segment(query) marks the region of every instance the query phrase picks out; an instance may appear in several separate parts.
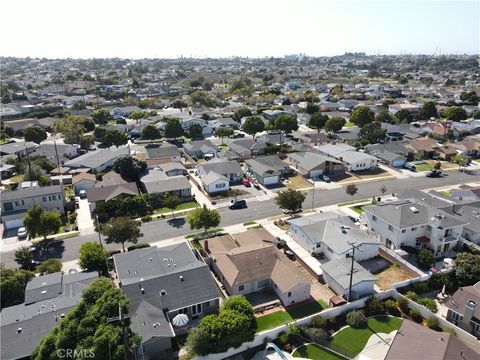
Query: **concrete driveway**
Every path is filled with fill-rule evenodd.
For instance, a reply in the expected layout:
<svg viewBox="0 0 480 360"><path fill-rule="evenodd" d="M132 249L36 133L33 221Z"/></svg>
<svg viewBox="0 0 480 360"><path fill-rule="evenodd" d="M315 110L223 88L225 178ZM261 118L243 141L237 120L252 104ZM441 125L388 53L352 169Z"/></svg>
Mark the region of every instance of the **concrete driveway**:
<svg viewBox="0 0 480 360"><path fill-rule="evenodd" d="M94 228L94 223L91 217L89 206L88 199L81 199L78 197L75 198L78 199L79 203L79 207L77 210L77 223L79 231L81 231L86 229L90 229Z"/></svg>

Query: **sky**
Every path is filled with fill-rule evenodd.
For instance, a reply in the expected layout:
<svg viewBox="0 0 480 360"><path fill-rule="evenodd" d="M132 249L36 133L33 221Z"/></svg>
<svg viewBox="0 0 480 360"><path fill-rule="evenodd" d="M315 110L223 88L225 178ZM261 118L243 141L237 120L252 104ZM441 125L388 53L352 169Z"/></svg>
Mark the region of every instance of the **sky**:
<svg viewBox="0 0 480 360"><path fill-rule="evenodd" d="M1 0L2 25L3 33L0 43L0 56L63 58L93 58L112 57L135 58L214 57L244 56L249 57L279 56L302 53L312 56L326 56L342 54L346 52L365 52L369 54L480 54L480 0L462 1L423 0L411 1L380 0L376 1L346 0L327 1L319 0L57 0Z"/></svg>

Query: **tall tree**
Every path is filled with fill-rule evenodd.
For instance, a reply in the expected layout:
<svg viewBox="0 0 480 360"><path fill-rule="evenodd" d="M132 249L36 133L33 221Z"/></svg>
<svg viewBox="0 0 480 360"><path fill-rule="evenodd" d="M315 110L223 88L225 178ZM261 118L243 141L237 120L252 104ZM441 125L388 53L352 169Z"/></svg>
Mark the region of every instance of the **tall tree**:
<svg viewBox="0 0 480 360"><path fill-rule="evenodd" d="M25 246L24 246L17 249L14 254L14 259L21 267L22 268L28 270L32 270L34 267L32 263L33 258L33 254L29 247Z"/></svg>
<svg viewBox="0 0 480 360"><path fill-rule="evenodd" d="M254 141L257 133L263 132L265 129L265 124L261 118L257 116L248 116L243 125L243 129L247 134L252 135Z"/></svg>
<svg viewBox="0 0 480 360"><path fill-rule="evenodd" d="M37 271L41 274L50 274L54 273L59 272L62 270L62 264L60 260L58 259L48 259L43 262L37 267Z"/></svg>
<svg viewBox="0 0 480 360"><path fill-rule="evenodd" d="M141 138L145 140L154 140L159 139L161 138L161 134L159 129L158 129L153 125L148 125L144 127L141 133Z"/></svg>
<svg viewBox="0 0 480 360"><path fill-rule="evenodd" d="M390 114L387 108L382 108L375 117L375 121L383 123L393 123L393 118Z"/></svg>
<svg viewBox="0 0 480 360"><path fill-rule="evenodd" d="M226 127L219 127L215 132L215 134L216 136L221 138L221 142L223 146L224 141L224 137L228 137L232 136L234 132L232 128Z"/></svg>
<svg viewBox="0 0 480 360"><path fill-rule="evenodd" d="M423 106L421 107L419 111L419 115L420 119L429 119L433 117L437 117L438 115L436 107L435 102L431 101L427 101L429 102L425 102Z"/></svg>
<svg viewBox="0 0 480 360"><path fill-rule="evenodd" d="M305 112L311 115L312 115L320 110L319 106L313 103L309 102L306 107Z"/></svg>
<svg viewBox="0 0 480 360"><path fill-rule="evenodd" d="M235 109L234 115L233 117L235 121L240 122L240 120L244 117L249 116L253 115L252 114L250 109L246 107L243 107L236 110Z"/></svg>
<svg viewBox="0 0 480 360"><path fill-rule="evenodd" d="M83 269L89 271L98 271L104 273L107 271L106 264L106 254L105 250L103 246L96 242L86 242L81 245L79 252L80 255L79 260L79 266Z"/></svg>
<svg viewBox="0 0 480 360"><path fill-rule="evenodd" d="M326 131L336 133L340 131L346 123L345 119L342 117L330 117L332 118L328 119L325 125L325 129Z"/></svg>
<svg viewBox="0 0 480 360"><path fill-rule="evenodd" d="M350 115L350 121L355 124L359 127L362 127L369 123L373 122L375 114L374 113L371 109L365 106L359 106L354 109Z"/></svg>
<svg viewBox="0 0 480 360"><path fill-rule="evenodd" d="M128 242L135 244L137 243L139 238L144 235L140 232L140 222L126 217L111 218L107 223L101 226L101 231L106 237L106 243L115 243L122 244L122 248L125 253L125 243Z"/></svg>
<svg viewBox="0 0 480 360"><path fill-rule="evenodd" d="M61 219L60 213L57 211L46 211L37 205L35 205L28 209L23 220L27 233L31 238L35 238L38 234L42 236L46 239L48 235L54 234L58 232L62 224Z"/></svg>
<svg viewBox="0 0 480 360"><path fill-rule="evenodd" d="M128 140L126 133L123 132L116 129L110 129L108 130L107 130L105 135L104 142L107 146L111 146L114 145L117 147L127 144Z"/></svg>
<svg viewBox="0 0 480 360"><path fill-rule="evenodd" d="M220 214L215 210L211 210L206 207L206 205L202 205L204 206L191 211L187 217L187 221L188 221L192 229L204 229L206 234L208 231L208 229L216 227L220 224Z"/></svg>
<svg viewBox="0 0 480 360"><path fill-rule="evenodd" d="M31 126L26 128L23 132L25 140L34 142L38 144L45 140L47 138L47 134L45 130L44 129L37 126Z"/></svg>
<svg viewBox="0 0 480 360"><path fill-rule="evenodd" d="M133 157L129 156L121 156L114 162L113 166L113 170L119 174L124 178L131 181L138 181L143 172L147 169L147 165L145 161L139 160Z"/></svg>
<svg viewBox="0 0 480 360"><path fill-rule="evenodd" d="M447 119L455 121L465 120L468 116L465 110L465 109L458 107L455 106L447 108L444 112L444 115Z"/></svg>
<svg viewBox="0 0 480 360"><path fill-rule="evenodd" d="M197 124L191 124L189 128L189 134L191 138L201 137L203 131L201 125Z"/></svg>
<svg viewBox="0 0 480 360"><path fill-rule="evenodd" d="M411 112L405 109L404 109L397 111L394 115L397 120L397 122L402 123L408 123L412 122L413 118Z"/></svg>
<svg viewBox="0 0 480 360"><path fill-rule="evenodd" d="M84 116L69 116L64 119L60 119L56 120L53 127L55 132L62 133L64 138L64 142L70 144L78 144L82 135L83 135L86 130L85 124L89 123L91 120ZM88 125L89 129L91 127ZM92 131L93 130L87 130Z"/></svg>
<svg viewBox="0 0 480 360"><path fill-rule="evenodd" d="M4 264L0 264L0 291L1 295L0 300L0 308L4 308L10 306L20 304L24 302L25 289L28 281L34 277L36 277L34 273L29 271L18 269L14 269L6 268Z"/></svg>
<svg viewBox="0 0 480 360"><path fill-rule="evenodd" d="M298 123L296 117L292 115L288 114L285 114L280 116L276 119L274 123L274 127L275 129L280 131L280 152L282 152L282 134L286 134L298 130Z"/></svg>
<svg viewBox="0 0 480 360"><path fill-rule="evenodd" d="M458 282L461 286L469 286L474 284L479 281L480 277L480 255L471 254L466 252L459 254L455 260L455 272L456 278Z"/></svg>
<svg viewBox="0 0 480 360"><path fill-rule="evenodd" d="M106 125L108 122L108 121L112 119L112 117L109 111L104 109L95 109L91 114L91 116L93 120L96 124L102 125Z"/></svg>
<svg viewBox="0 0 480 360"><path fill-rule="evenodd" d="M287 189L289 190L279 192L274 200L277 205L282 209L289 211L290 215L295 211L302 208L302 205L307 195L299 191L291 189Z"/></svg>
<svg viewBox="0 0 480 360"><path fill-rule="evenodd" d="M181 199L179 197L174 194L170 193L166 193L163 198L163 203L165 207L172 210L172 216L175 217L174 211L179 204L181 203Z"/></svg>
<svg viewBox="0 0 480 360"><path fill-rule="evenodd" d="M371 144L375 144L379 142L385 138L387 132L386 128L383 128L381 123L374 121L374 122L367 124L363 127L361 128L359 133L358 138L366 141Z"/></svg>
<svg viewBox="0 0 480 360"><path fill-rule="evenodd" d="M95 141L95 137L92 135L83 135L80 140L80 147L85 150L87 150L93 145Z"/></svg>
<svg viewBox="0 0 480 360"><path fill-rule="evenodd" d="M324 115L320 112L316 112L311 115L309 122L309 127L317 129L317 134L319 134L321 129L325 127L325 125L328 120L329 119L327 115Z"/></svg>
<svg viewBox="0 0 480 360"><path fill-rule="evenodd" d="M184 132L180 122L178 119L169 119L166 121L165 128L165 137L168 138L172 138L176 139L184 135Z"/></svg>

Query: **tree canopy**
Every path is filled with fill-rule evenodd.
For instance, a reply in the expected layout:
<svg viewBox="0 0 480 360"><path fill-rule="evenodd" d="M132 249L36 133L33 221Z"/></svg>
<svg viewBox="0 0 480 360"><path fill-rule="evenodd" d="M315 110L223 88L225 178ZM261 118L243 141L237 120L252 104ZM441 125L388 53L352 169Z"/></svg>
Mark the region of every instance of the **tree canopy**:
<svg viewBox="0 0 480 360"><path fill-rule="evenodd" d="M203 207L196 208L195 210L191 211L187 217L187 221L188 221L192 229L204 229L207 234L208 229L216 227L220 224L220 214L215 210L209 210L204 204Z"/></svg>
<svg viewBox="0 0 480 360"><path fill-rule="evenodd" d="M356 194L358 191L358 187L354 184L348 184L345 190L347 194L352 196Z"/></svg>
<svg viewBox="0 0 480 360"><path fill-rule="evenodd" d="M278 193L274 200L277 205L282 209L289 211L291 213L296 210L301 209L306 196L305 194L299 191L293 189L289 189Z"/></svg>
<svg viewBox="0 0 480 360"><path fill-rule="evenodd" d="M244 117L249 116L253 115L252 114L250 109L245 107L242 107L235 110L233 118L238 122Z"/></svg>
<svg viewBox="0 0 480 360"><path fill-rule="evenodd" d="M189 128L189 133L190 137L194 138L196 137L200 137L202 134L202 129L201 125L197 124L191 124Z"/></svg>
<svg viewBox="0 0 480 360"><path fill-rule="evenodd" d="M283 114L276 119L274 124L274 128L285 133L290 133L294 131L298 130L298 123L296 117L290 114Z"/></svg>
<svg viewBox="0 0 480 360"><path fill-rule="evenodd" d="M106 266L106 254L105 250L103 246L96 242L86 242L81 245L79 252L80 253L79 260L79 264L82 269L89 271L97 271L105 273L107 271Z"/></svg>
<svg viewBox="0 0 480 360"><path fill-rule="evenodd" d="M67 349L75 350L82 349L85 354L94 354L94 359L102 359L123 360L126 351L122 334L122 326L120 321L116 321L107 323L107 319L117 316L120 308L123 313L128 313L129 303L124 294L108 278L99 278L81 293L84 299L60 320L57 326L47 335L42 340L31 356L32 360L52 359L53 354L58 354L61 348L63 352ZM129 320L126 320L126 337L127 347L133 347L139 344L140 338L130 331Z"/></svg>
<svg viewBox="0 0 480 360"><path fill-rule="evenodd" d="M94 124L92 120L84 116L68 116L67 118L61 119L56 120L53 127L55 132L62 133L64 138L64 142L68 144L79 144L81 136L83 135L85 131L90 131L94 130ZM91 124L93 124L93 128L92 129Z"/></svg>
<svg viewBox="0 0 480 360"><path fill-rule="evenodd" d="M459 107L454 106L448 108L444 111L444 115L447 119L455 121L465 120L468 116L465 110L464 109Z"/></svg>
<svg viewBox="0 0 480 360"><path fill-rule="evenodd" d="M21 267L22 268L28 270L32 270L34 267L32 263L33 258L33 254L29 247L27 246L23 246L19 248L14 252L14 259Z"/></svg>
<svg viewBox="0 0 480 360"><path fill-rule="evenodd" d="M161 134L159 129L158 129L153 125L148 125L144 127L141 133L141 138L145 140L152 140L159 139L161 138Z"/></svg>
<svg viewBox="0 0 480 360"><path fill-rule="evenodd" d="M319 106L313 103L309 102L306 107L305 112L311 115L317 112L319 112L320 109Z"/></svg>
<svg viewBox="0 0 480 360"><path fill-rule="evenodd" d="M243 130L248 134L253 136L253 139L255 139L256 134L265 130L265 125L263 121L260 117L256 116L248 116L243 125Z"/></svg>
<svg viewBox="0 0 480 360"><path fill-rule="evenodd" d="M311 115L309 122L309 127L317 129L317 133L320 133L320 130L325 127L326 123L329 119L328 115L324 115L320 112L316 112Z"/></svg>
<svg viewBox="0 0 480 360"><path fill-rule="evenodd" d="M131 181L138 181L143 172L147 169L147 165L145 161L139 160L133 157L125 155L120 157L114 162L113 166L113 170L119 174L124 178Z"/></svg>
<svg viewBox="0 0 480 360"><path fill-rule="evenodd" d="M172 216L175 216L174 211L179 204L181 203L181 199L177 196L174 194L170 193L166 193L163 198L163 205L168 208L172 210Z"/></svg>
<svg viewBox="0 0 480 360"><path fill-rule="evenodd" d="M369 108L365 106L359 106L354 109L350 115L350 121L355 124L359 127L362 127L371 122L374 121L374 117L375 115L373 111Z"/></svg>
<svg viewBox="0 0 480 360"><path fill-rule="evenodd" d="M426 101L422 107L421 107L419 111L419 115L420 119L424 119L425 120L429 119L433 117L437 117L438 115L435 103L436 102L430 101L427 102Z"/></svg>
<svg viewBox="0 0 480 360"><path fill-rule="evenodd" d="M112 117L109 111L104 109L95 109L91 114L91 116L93 120L96 124L102 125L106 125L111 118L112 120Z"/></svg>
<svg viewBox="0 0 480 360"><path fill-rule="evenodd" d="M375 117L375 119L373 120L383 123L393 123L393 118L390 114L388 110L389 109L382 108Z"/></svg>
<svg viewBox="0 0 480 360"><path fill-rule="evenodd" d="M34 142L38 144L43 141L47 138L47 134L45 130L44 129L37 126L31 126L26 128L23 132L25 140Z"/></svg>
<svg viewBox="0 0 480 360"><path fill-rule="evenodd" d="M42 208L37 205L33 205L32 207L28 209L26 214L23 219L23 221L26 231L30 238L34 238L38 235L43 236L45 240L48 235L54 234L58 232L62 224L60 212L56 211L46 211Z"/></svg>
<svg viewBox="0 0 480 360"><path fill-rule="evenodd" d="M332 117L326 121L325 128L326 131L336 133L340 131L346 123L345 119L342 117Z"/></svg>
<svg viewBox="0 0 480 360"><path fill-rule="evenodd" d="M27 282L36 275L32 272L21 269L14 269L6 268L4 264L0 264L0 292L1 294L0 301L1 308L10 306L20 304L24 302L25 289Z"/></svg>
<svg viewBox="0 0 480 360"><path fill-rule="evenodd" d="M228 137L232 136L234 132L232 128L226 127L219 127L215 132L215 134L216 136L221 138L223 145L223 141L224 137Z"/></svg>
<svg viewBox="0 0 480 360"><path fill-rule="evenodd" d="M408 123L412 122L413 118L411 112L405 109L400 109L402 110L397 111L394 116L397 120L398 123Z"/></svg>
<svg viewBox="0 0 480 360"><path fill-rule="evenodd" d="M173 138L175 139L181 136L183 136L184 132L180 122L178 119L169 119L166 121L165 128L165 137L168 138Z"/></svg>
<svg viewBox="0 0 480 360"><path fill-rule="evenodd" d="M127 135L126 133L116 129L110 129L106 131L104 139L104 143L108 146L110 146L114 145L117 147L127 144L128 140Z"/></svg>
<svg viewBox="0 0 480 360"><path fill-rule="evenodd" d="M368 124L361 128L358 137L359 139L364 140L371 144L375 144L381 142L379 141L384 139L387 131L387 129L382 127L381 123L375 121Z"/></svg>
<svg viewBox="0 0 480 360"><path fill-rule="evenodd" d="M49 274L59 272L62 270L62 264L60 260L58 259L48 259L43 262L37 267L37 271L41 274Z"/></svg>
<svg viewBox="0 0 480 360"><path fill-rule="evenodd" d="M140 222L126 217L118 217L110 219L106 224L101 225L101 231L106 237L106 243L113 243L122 244L123 251L125 251L125 242L129 242L133 244L137 243L139 238L144 235L140 232Z"/></svg>
<svg viewBox="0 0 480 360"><path fill-rule="evenodd" d="M459 254L455 260L455 272L456 278L460 285L461 286L467 286L475 284L480 278L480 255L476 255L465 252Z"/></svg>

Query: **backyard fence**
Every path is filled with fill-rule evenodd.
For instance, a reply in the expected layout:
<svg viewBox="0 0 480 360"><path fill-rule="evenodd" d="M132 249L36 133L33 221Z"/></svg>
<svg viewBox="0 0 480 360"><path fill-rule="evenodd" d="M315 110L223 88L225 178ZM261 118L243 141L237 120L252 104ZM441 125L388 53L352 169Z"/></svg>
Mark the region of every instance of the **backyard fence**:
<svg viewBox="0 0 480 360"><path fill-rule="evenodd" d="M392 262L399 265L401 269L405 270L406 271L411 274L421 276L425 275L425 274L393 251L383 246L379 246L379 254L391 262Z"/></svg>

